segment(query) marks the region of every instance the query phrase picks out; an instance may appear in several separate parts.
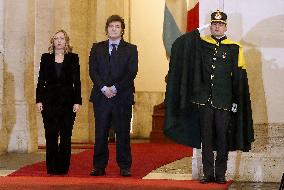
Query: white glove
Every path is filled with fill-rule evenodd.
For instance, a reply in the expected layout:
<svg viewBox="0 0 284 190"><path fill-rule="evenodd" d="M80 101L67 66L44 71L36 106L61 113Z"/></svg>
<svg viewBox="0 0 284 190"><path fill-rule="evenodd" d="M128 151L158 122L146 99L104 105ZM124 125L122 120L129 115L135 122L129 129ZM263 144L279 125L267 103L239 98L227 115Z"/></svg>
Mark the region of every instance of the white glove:
<svg viewBox="0 0 284 190"><path fill-rule="evenodd" d="M234 103L233 102L231 111L234 113L238 112L237 111L237 105L238 104Z"/></svg>
<svg viewBox="0 0 284 190"><path fill-rule="evenodd" d="M209 27L210 25L210 23L206 24L197 28L199 31L200 32Z"/></svg>

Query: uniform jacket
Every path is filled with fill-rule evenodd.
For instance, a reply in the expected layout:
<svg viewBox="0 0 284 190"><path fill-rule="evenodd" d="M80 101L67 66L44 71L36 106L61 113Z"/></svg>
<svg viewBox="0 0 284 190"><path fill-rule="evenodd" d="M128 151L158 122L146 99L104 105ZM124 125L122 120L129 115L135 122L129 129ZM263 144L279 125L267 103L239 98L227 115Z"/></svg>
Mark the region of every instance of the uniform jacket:
<svg viewBox="0 0 284 190"><path fill-rule="evenodd" d="M41 56L40 68L37 85L36 92L36 103L42 102L44 106L45 105L63 105L82 104L81 91L80 71L79 58L77 54L73 53L69 53L64 55L64 59L62 65L61 73L59 77L57 76L55 66L55 54L45 53Z"/></svg>
<svg viewBox="0 0 284 190"><path fill-rule="evenodd" d="M229 144L230 150L241 150L246 151L250 150L254 137L251 107L247 76L245 66L242 49L240 45L229 40L222 41L223 44L216 46L216 41L207 37L201 38L198 30L182 35L173 43L169 68L165 102L165 120L164 131L165 135L179 143L197 148L201 148L201 142L198 109L199 104L205 104L210 97L214 107L224 109L230 109L233 103L237 103L238 109L236 114L232 113L231 121L228 134ZM217 54L214 56L215 48L218 48ZM227 53L223 59L225 51ZM211 67L215 65L215 70ZM217 62L212 59L215 57ZM212 74L217 76L211 77ZM218 66L217 64L224 64Z"/></svg>
<svg viewBox="0 0 284 190"><path fill-rule="evenodd" d="M195 80L201 81L199 87L195 89L192 93L191 97L191 101L200 105L208 104L215 108L225 110L231 110L232 104L236 102L236 97L234 97L234 91L237 87L238 80L236 77L238 73L238 60L239 46L236 44L224 44L224 42L228 41L225 36L224 39L221 43L216 41L211 37L207 39L212 39L212 41L205 41L206 39L200 41L200 45L199 50L201 58L200 65L201 72L199 76L200 78Z"/></svg>
<svg viewBox="0 0 284 190"><path fill-rule="evenodd" d="M93 82L93 88L91 93L90 100L96 104L102 101L107 101L107 99L101 91L104 85L108 87L114 85L117 90L117 95L111 99L117 103L124 104L134 104L134 80L136 76L138 69L138 54L136 46L121 40L117 48L117 51L113 58L114 59L113 63L110 62L109 47L109 41L107 40L98 43L94 43L91 50L89 60L89 73L90 77Z"/></svg>

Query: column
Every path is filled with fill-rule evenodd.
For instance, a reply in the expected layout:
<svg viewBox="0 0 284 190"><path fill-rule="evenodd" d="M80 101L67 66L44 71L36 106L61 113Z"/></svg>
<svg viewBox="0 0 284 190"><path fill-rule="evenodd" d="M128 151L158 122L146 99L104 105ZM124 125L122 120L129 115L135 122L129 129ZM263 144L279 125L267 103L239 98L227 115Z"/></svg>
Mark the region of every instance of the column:
<svg viewBox="0 0 284 190"><path fill-rule="evenodd" d="M2 123L7 132L7 152L31 152L37 149L37 131L35 123L34 85L34 68L33 64L34 50L34 0L14 0L12 1L5 1L4 12L4 58L4 69L3 73L4 79L3 117L4 119Z"/></svg>

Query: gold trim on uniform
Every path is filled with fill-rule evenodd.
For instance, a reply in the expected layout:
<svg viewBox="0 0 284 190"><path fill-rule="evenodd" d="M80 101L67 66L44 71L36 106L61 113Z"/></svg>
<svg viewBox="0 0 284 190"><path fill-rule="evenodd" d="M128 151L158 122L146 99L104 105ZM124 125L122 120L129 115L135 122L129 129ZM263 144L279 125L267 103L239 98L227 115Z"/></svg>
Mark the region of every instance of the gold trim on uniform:
<svg viewBox="0 0 284 190"><path fill-rule="evenodd" d="M244 53L243 46L239 43L234 41L227 38L227 39L221 41L221 44L234 44L239 46L238 64L238 68L239 67L243 69L246 69L246 65L244 57ZM201 36L201 39L204 41L208 42L208 43L217 45L217 43L215 39L214 39L209 35L205 36Z"/></svg>
<svg viewBox="0 0 284 190"><path fill-rule="evenodd" d="M221 20L211 20L211 22L221 22L226 24L228 22Z"/></svg>
<svg viewBox="0 0 284 190"><path fill-rule="evenodd" d="M212 100L211 101L209 97L208 102L210 102L211 106L216 109L226 111L232 111L230 110L225 108L221 108L214 106ZM203 103L199 103L197 102L191 101L192 103L197 105L200 106L205 106L207 105Z"/></svg>

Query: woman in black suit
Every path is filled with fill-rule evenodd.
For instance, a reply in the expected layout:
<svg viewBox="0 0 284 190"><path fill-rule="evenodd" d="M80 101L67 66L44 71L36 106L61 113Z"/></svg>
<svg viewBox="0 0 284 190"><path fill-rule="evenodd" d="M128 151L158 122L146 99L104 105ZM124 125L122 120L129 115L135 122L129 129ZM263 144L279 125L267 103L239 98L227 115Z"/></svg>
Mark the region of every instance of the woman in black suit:
<svg viewBox="0 0 284 190"><path fill-rule="evenodd" d="M56 175L63 175L68 173L70 163L71 151L71 141L72 131L76 113L79 109L79 105L82 104L81 91L80 73L79 58L77 54L71 53L72 49L69 43L69 38L67 34L64 30L58 30L53 36L50 41L49 53L44 53L41 57L40 68L36 92L36 97L37 109L42 115L44 125L46 142L46 160L47 174ZM58 144L59 135L60 137L60 143Z"/></svg>

